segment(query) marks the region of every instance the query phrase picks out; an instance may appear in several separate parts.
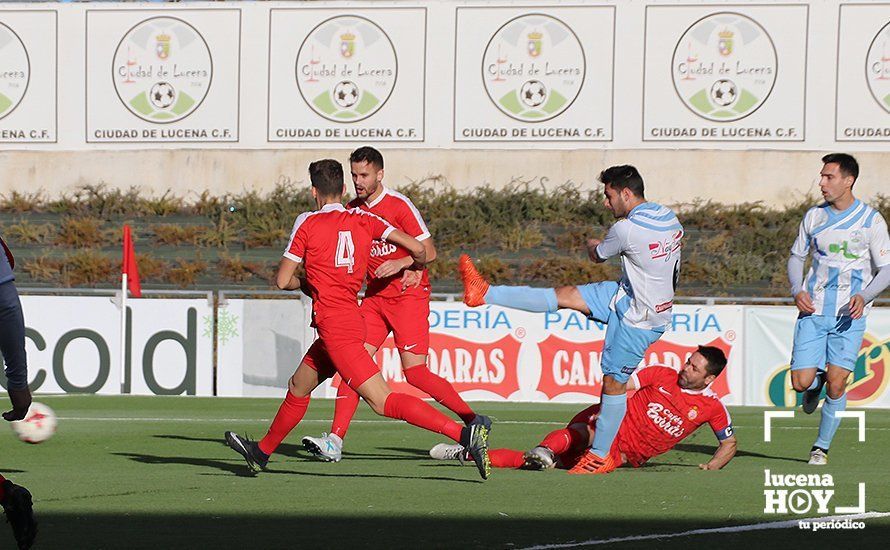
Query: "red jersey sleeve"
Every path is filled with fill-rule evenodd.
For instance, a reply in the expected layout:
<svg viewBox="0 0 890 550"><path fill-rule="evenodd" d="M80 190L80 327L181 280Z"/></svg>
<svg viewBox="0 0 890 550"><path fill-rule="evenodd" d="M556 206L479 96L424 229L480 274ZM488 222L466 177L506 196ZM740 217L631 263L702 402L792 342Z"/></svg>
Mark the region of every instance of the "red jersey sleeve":
<svg viewBox="0 0 890 550"><path fill-rule="evenodd" d="M723 440L732 436L734 432L732 425L731 416L723 403L719 399L715 398L708 421L718 440Z"/></svg>
<svg viewBox="0 0 890 550"><path fill-rule="evenodd" d="M661 384L669 384L676 381L677 377L677 372L668 367L653 365L637 370L631 375L631 379L635 382L636 388L638 390L650 385Z"/></svg>
<svg viewBox="0 0 890 550"><path fill-rule="evenodd" d="M302 262L305 254L308 234L305 221L309 218L309 213L304 213L298 216L294 224L286 250L284 251L283 256L297 262Z"/></svg>
<svg viewBox="0 0 890 550"><path fill-rule="evenodd" d="M419 241L423 241L431 236L430 232L419 211L411 201L406 196L393 192L392 194L400 200L401 207L398 212L398 219L394 220L396 226L401 227L403 231Z"/></svg>

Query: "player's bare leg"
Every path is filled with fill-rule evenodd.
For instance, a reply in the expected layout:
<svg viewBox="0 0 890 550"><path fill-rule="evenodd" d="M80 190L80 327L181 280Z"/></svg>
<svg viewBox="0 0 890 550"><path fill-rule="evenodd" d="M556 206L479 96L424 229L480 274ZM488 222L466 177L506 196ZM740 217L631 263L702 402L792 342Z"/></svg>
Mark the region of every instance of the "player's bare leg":
<svg viewBox="0 0 890 550"><path fill-rule="evenodd" d="M240 454L246 461L251 470L266 469L270 456L277 448L284 439L302 419L308 407L311 393L326 377L322 377L319 373L304 361L299 366L288 382L288 391L266 435L259 442L253 441L248 437L243 437L234 432L228 431L224 434L227 445Z"/></svg>
<svg viewBox="0 0 890 550"><path fill-rule="evenodd" d="M803 394L802 409L806 414L810 414L815 411L818 406L822 390L826 380L826 372L816 368L804 368L791 371L791 381L793 389L798 392Z"/></svg>

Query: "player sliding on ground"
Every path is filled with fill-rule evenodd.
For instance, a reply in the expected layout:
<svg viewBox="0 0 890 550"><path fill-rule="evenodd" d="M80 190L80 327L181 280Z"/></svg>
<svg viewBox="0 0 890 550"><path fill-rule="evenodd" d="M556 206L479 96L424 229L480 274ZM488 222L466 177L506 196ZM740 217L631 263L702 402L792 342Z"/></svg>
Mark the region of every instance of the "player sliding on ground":
<svg viewBox="0 0 890 550"><path fill-rule="evenodd" d="M357 297L366 273L372 241L378 239L397 245L408 251L413 259L413 269L422 269L426 258L423 245L405 233L394 228L375 215L356 209L346 210L341 203L345 189L342 167L338 161L328 159L312 163L309 168L313 196L318 210L302 214L296 219L288 246L278 267L277 284L283 290L297 290L307 287L313 299L313 322L319 334L289 381L287 394L265 437L258 443L229 431L225 435L227 444L244 457L251 469L265 469L270 456L306 413L312 390L336 372L366 401L377 414L406 421L416 426L444 435L466 446L484 480L490 472L487 444L489 427L481 422L473 422L468 426L461 426L418 398L391 391L364 346L366 330ZM295 275L299 263L305 264L305 281Z"/></svg>
<svg viewBox="0 0 890 550"><path fill-rule="evenodd" d="M708 387L725 368L726 356L717 347L701 346L688 359L679 372L664 366L649 366L631 375L627 388L639 390L628 400L628 410L610 450L612 469L625 464L638 468L650 459L668 451L706 422L716 434L719 444L712 458L698 467L704 470L715 470L724 467L735 455L737 446L729 414L717 395ZM583 457L595 436L595 428L601 405L593 405L577 414L565 428L551 432L534 448L526 452L508 449L491 449L490 456L493 467L541 470L557 467L569 469L571 473L582 473L572 469ZM462 459L465 453L460 445L439 444L429 451L435 459Z"/></svg>
<svg viewBox="0 0 890 550"><path fill-rule="evenodd" d="M846 409L847 400L846 389L848 377L855 368L871 303L890 283L890 241L886 222L878 211L855 198L852 189L859 172L858 162L851 155L840 153L823 156L820 177L820 189L825 202L808 210L802 221L788 261L788 273L794 298L800 313L795 326L791 364L792 387L803 394L803 409L808 415L817 408L824 384L827 388L817 438L811 447L809 465L826 465L829 447L840 423L837 413ZM805 284L802 277L807 254L812 254L812 262Z"/></svg>
<svg viewBox="0 0 890 550"><path fill-rule="evenodd" d="M365 347L373 357L391 331L398 350L406 381L422 391L459 416L467 426L478 417L447 380L431 372L427 367L429 340L430 283L426 269L415 271L410 269L413 260L405 249L381 240L374 240L368 265L368 285L360 307L367 327ZM421 242L425 248L427 264L435 259L436 251L429 231L419 211L407 197L383 186L384 164L382 153L371 147L361 147L350 155L351 174L356 196L347 206L372 213ZM302 440L304 447L321 460L336 462L342 458L343 441L358 404L358 394L346 384L339 384L330 433L317 437L305 436ZM487 417L479 416L479 421L491 425Z"/></svg>
<svg viewBox="0 0 890 550"><path fill-rule="evenodd" d="M645 200L643 179L633 166L614 166L603 171L598 178L604 184L605 206L618 220L610 229L604 241L589 239L587 245L589 258L598 263L617 255L621 256L622 276L619 282L601 282L553 289L504 286L492 286L480 275L466 254L460 257L459 264L465 292L464 301L469 307L490 304L536 312L554 312L560 308L574 309L607 325L601 364L604 376L600 411L596 421L596 434L590 449L575 466L577 473L606 473L616 468L610 449L627 408L626 383L641 361L648 346L660 338L671 319L672 303L680 266L680 252L683 229L672 210Z"/></svg>

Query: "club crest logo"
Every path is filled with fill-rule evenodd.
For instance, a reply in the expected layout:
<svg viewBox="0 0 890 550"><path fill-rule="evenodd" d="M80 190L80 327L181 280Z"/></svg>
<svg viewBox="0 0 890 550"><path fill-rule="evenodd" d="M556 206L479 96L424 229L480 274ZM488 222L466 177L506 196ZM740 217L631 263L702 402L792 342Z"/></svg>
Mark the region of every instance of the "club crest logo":
<svg viewBox="0 0 890 550"><path fill-rule="evenodd" d="M209 91L212 80L212 59L208 45L200 33L188 23L178 18L163 16L144 20L129 30L121 40L114 55L112 77L117 94L124 106L136 116L148 122L162 124L176 122L188 116L200 106Z"/></svg>
<svg viewBox="0 0 890 550"><path fill-rule="evenodd" d="M877 102L885 111L890 112L890 23L887 23L877 34L871 44L866 57L866 78L871 94Z"/></svg>
<svg viewBox="0 0 890 550"><path fill-rule="evenodd" d="M529 14L514 18L505 24L492 36L483 55L482 78L487 94L498 109L511 118L525 122L541 122L552 119L568 109L578 96L584 82L586 65L584 52L579 39L570 27L556 18L541 14Z"/></svg>
<svg viewBox="0 0 890 550"><path fill-rule="evenodd" d="M368 118L381 109L393 92L397 78L398 70L396 50L388 35L377 24L366 18L351 15L334 17L323 22L312 30L302 44L298 52L295 65L296 80L299 91L306 104L319 115L334 122L355 122Z"/></svg>
<svg viewBox="0 0 890 550"><path fill-rule="evenodd" d="M763 27L751 18L737 13L722 12L710 15L699 20L687 29L676 45L672 61L672 76L675 90L684 105L697 115L705 119L718 122L729 122L741 119L755 112L768 98L775 84L778 65L777 52L771 39Z"/></svg>
<svg viewBox="0 0 890 550"><path fill-rule="evenodd" d="M0 22L0 120L8 115L20 104L26 93L30 79L30 65L28 55L23 43L17 34L10 28Z"/></svg>
<svg viewBox="0 0 890 550"><path fill-rule="evenodd" d="M690 421L695 420L699 414L697 406L692 406L687 413L687 416Z"/></svg>

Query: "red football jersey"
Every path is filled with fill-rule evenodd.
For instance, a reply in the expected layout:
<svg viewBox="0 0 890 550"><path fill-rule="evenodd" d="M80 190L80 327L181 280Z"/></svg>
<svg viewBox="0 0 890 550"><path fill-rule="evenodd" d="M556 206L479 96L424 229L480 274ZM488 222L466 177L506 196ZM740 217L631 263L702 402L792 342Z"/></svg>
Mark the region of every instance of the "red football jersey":
<svg viewBox="0 0 890 550"><path fill-rule="evenodd" d="M297 217L284 256L305 265L306 277L312 287L313 316L345 313L359 315L357 296L364 280L371 249L372 241L385 239L394 228L377 216L358 209L345 209L341 204L328 204L317 211L304 213Z"/></svg>
<svg viewBox="0 0 890 550"><path fill-rule="evenodd" d="M430 237L430 233L419 211L405 195L383 187L381 194L372 202L354 199L349 205L372 213L382 218L394 227L421 241ZM386 260L403 258L409 255L408 250L379 239L374 241L368 266L368 276L369 282L366 291L367 296L397 297L403 294L401 287L401 273L385 278L375 278L374 271ZM406 293L430 288L427 270L424 268L419 288L405 289Z"/></svg>
<svg viewBox="0 0 890 550"><path fill-rule="evenodd" d="M668 451L703 424L708 423L720 441L729 437L733 434L730 415L718 396L708 388L698 391L684 390L678 384L678 372L670 368L661 366L652 366L638 370L632 376L638 390L628 401L627 412L617 435L618 449L624 454L631 465L637 467L653 457Z"/></svg>

